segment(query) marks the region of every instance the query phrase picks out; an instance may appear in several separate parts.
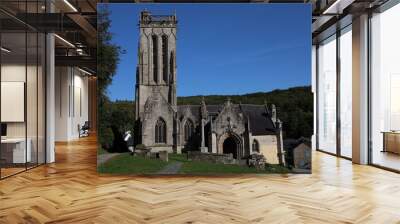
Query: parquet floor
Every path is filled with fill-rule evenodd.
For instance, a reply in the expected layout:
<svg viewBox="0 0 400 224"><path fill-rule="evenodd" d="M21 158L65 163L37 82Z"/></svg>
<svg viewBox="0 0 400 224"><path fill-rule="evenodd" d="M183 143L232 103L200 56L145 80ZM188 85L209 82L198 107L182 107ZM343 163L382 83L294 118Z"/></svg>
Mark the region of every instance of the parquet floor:
<svg viewBox="0 0 400 224"><path fill-rule="evenodd" d="M40 167L7 179L0 181L0 223L160 223L328 223L370 223L377 224L400 223L400 175L368 166L352 165L350 161L315 152L313 156L313 175L281 175L214 177L159 177L99 176L96 172L96 144L94 138L86 138L85 140L57 145L56 163Z"/></svg>

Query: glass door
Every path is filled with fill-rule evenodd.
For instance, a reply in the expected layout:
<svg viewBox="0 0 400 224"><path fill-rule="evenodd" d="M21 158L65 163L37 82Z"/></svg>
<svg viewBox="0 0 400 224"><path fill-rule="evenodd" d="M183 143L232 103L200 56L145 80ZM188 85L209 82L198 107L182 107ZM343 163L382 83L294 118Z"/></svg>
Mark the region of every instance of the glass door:
<svg viewBox="0 0 400 224"><path fill-rule="evenodd" d="M399 61L400 43L400 33L398 27L398 23L400 20L400 3L381 13L374 14L371 20L371 61L370 106L370 122L371 120L370 131L371 144L370 155L372 164L383 167L395 170L400 170L400 105L399 101L400 91L400 65Z"/></svg>
<svg viewBox="0 0 400 224"><path fill-rule="evenodd" d="M340 89L339 93L340 99L340 149L340 155L348 158L352 158L352 31L351 25L340 31L341 34L339 39L340 45L339 49L340 55L339 59L340 67Z"/></svg>
<svg viewBox="0 0 400 224"><path fill-rule="evenodd" d="M27 162L31 162L31 151L27 150L27 145L26 93L27 87L26 83L27 79L27 68L26 64L27 60L27 36L25 31L20 32L2 32L1 37L2 54L1 59L1 124L2 128L1 151L1 173L3 178L20 172L26 170Z"/></svg>
<svg viewBox="0 0 400 224"><path fill-rule="evenodd" d="M336 154L337 147L336 144L336 132L337 128L336 121L336 83L337 75L336 62L337 58L336 41L336 35L334 35L321 43L318 48L318 57L317 61L318 65L318 93L317 91L318 97L317 107L318 113L318 149L329 153Z"/></svg>

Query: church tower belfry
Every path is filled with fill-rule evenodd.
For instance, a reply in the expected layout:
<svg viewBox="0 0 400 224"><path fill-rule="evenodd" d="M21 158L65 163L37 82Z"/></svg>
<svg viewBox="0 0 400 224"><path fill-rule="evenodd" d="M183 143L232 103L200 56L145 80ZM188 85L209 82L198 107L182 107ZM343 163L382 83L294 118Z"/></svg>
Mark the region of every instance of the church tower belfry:
<svg viewBox="0 0 400 224"><path fill-rule="evenodd" d="M135 115L136 120L140 119L143 115L147 99L151 96L153 92L159 92L162 97L176 110L177 101L176 90L176 30L177 22L176 15L153 15L148 11L142 11L140 15L139 27L140 33L139 37L138 56L138 62L136 72L135 102L136 106Z"/></svg>

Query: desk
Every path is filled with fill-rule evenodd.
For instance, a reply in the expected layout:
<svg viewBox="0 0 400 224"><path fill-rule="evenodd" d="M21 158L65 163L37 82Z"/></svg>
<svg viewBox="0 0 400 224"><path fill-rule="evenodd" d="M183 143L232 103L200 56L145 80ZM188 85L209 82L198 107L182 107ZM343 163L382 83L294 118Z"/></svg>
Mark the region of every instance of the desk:
<svg viewBox="0 0 400 224"><path fill-rule="evenodd" d="M383 134L383 152L390 152L398 154L400 154L400 131L395 131L397 132L382 132Z"/></svg>
<svg viewBox="0 0 400 224"><path fill-rule="evenodd" d="M27 141L28 143L25 152L25 144L26 146L25 138L8 138L4 139L1 139L1 151L2 149L1 155L2 159L3 159L8 163L12 163L16 164L21 163L31 162L31 139L28 138Z"/></svg>

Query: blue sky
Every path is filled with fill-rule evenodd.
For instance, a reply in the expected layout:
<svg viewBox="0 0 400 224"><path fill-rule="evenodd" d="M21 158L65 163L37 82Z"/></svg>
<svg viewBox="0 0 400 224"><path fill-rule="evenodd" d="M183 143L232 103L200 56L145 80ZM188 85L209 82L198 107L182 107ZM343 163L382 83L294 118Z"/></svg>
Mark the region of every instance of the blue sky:
<svg viewBox="0 0 400 224"><path fill-rule="evenodd" d="M111 31L114 35L113 41L122 47L127 52L121 56L121 60L116 74L111 85L108 89L111 100L121 99L134 100L135 70L136 72L138 38L139 34L138 23L140 11L147 9L153 14L160 14L164 15L176 13L178 21L177 40L177 96L220 94L239 94L280 89L296 86L311 85L311 7L307 4L109 4L112 22Z"/></svg>

